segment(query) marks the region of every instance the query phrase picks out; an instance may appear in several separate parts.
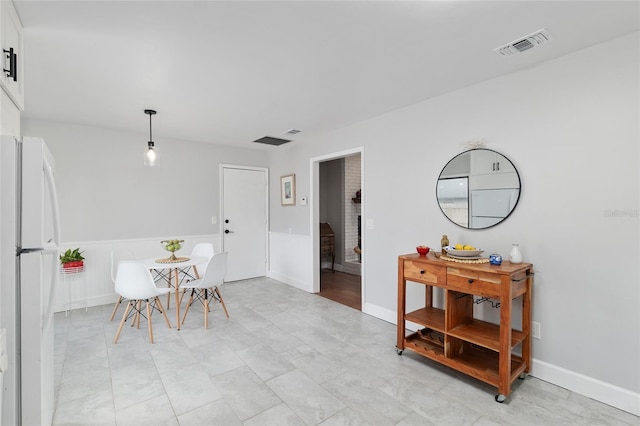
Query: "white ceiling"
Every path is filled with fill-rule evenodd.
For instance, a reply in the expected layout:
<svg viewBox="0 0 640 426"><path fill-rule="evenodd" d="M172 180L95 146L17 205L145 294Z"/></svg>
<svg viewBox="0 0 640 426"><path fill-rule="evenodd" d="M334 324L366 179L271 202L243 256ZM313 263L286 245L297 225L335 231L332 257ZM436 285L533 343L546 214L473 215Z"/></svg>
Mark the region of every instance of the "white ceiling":
<svg viewBox="0 0 640 426"><path fill-rule="evenodd" d="M292 128L301 130L294 143L304 143L305 135L335 129L454 90L518 70L639 30L639 3L635 1L426 1L416 2L394 1L254 1L180 1L14 1L25 30L25 109L22 117L120 129L148 135L149 117L142 112L149 107L158 111L153 120L154 141L170 138L234 145L252 148L276 149L251 142L265 135L283 137L282 133ZM492 49L545 27L554 37L554 41L515 56L502 57Z"/></svg>

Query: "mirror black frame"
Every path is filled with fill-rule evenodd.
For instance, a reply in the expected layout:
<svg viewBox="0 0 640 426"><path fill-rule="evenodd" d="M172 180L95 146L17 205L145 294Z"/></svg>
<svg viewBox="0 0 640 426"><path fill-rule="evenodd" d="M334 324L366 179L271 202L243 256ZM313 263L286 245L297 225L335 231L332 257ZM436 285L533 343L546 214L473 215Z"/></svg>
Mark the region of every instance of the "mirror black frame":
<svg viewBox="0 0 640 426"><path fill-rule="evenodd" d="M436 184L436 199L442 212L451 222L464 229L476 230L489 229L505 221L513 212L517 206L522 192L522 184L519 173L512 161L503 154L494 150L483 148L475 148L463 152L455 156L445 164L438 177ZM471 202L472 189L470 184L472 176L471 166L469 166L469 170L466 174L462 173L455 174L450 177L443 177L443 174L449 165L464 155L469 155L469 163L471 163L471 157L472 153L478 151L487 151L501 157L506 160L513 170L517 179L517 188L513 187L508 187L482 188L483 189L517 189L517 197L515 201L507 214L498 221L488 226L478 227L472 227ZM440 181L447 180L465 178L467 178L467 226L457 222L445 212L439 195ZM493 171L496 171L496 164L498 164L498 170L500 162L498 161L493 163ZM491 172L483 174L486 175L491 175Z"/></svg>

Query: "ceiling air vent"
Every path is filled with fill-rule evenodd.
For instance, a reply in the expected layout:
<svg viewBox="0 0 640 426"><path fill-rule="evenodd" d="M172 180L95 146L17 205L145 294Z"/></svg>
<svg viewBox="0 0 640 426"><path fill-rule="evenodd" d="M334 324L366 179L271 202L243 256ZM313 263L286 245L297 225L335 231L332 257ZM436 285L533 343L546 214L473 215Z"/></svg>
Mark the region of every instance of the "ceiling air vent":
<svg viewBox="0 0 640 426"><path fill-rule="evenodd" d="M494 49L494 51L502 55L507 56L520 53L543 44L553 39L553 37L546 29L542 29L516 40L503 46Z"/></svg>
<svg viewBox="0 0 640 426"><path fill-rule="evenodd" d="M284 139L267 136L254 140L254 142L259 143L277 146L290 142L292 141L290 140Z"/></svg>

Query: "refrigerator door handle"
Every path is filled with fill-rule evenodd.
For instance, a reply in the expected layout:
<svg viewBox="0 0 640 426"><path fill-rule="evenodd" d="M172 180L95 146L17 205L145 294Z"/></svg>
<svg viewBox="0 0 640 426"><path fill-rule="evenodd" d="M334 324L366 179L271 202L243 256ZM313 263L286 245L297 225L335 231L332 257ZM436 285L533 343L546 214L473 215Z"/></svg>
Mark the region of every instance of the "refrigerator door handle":
<svg viewBox="0 0 640 426"><path fill-rule="evenodd" d="M52 326L55 298L57 279L57 259L60 243L60 224L58 199L55 185L52 168L46 156L43 156L43 167L45 178L50 194L51 208L53 218L53 243L48 242L45 245L45 252L53 252L54 258L52 262L51 281L49 296L45 310L45 315L43 328L47 329Z"/></svg>
<svg viewBox="0 0 640 426"><path fill-rule="evenodd" d="M44 315L44 319L42 329L45 330L49 330L53 325L55 301L57 283L58 275L58 263L57 263L59 251L56 249L51 251L47 250L43 250L43 254L49 253L53 256L51 271L51 281L48 300L47 299Z"/></svg>
<svg viewBox="0 0 640 426"><path fill-rule="evenodd" d="M60 237L60 228L59 207L57 194L55 185L54 180L52 168L45 155L44 159L43 166L45 176L45 180L49 189L52 208L53 224L53 234L54 232L53 241L53 245L57 248L59 248L61 240Z"/></svg>

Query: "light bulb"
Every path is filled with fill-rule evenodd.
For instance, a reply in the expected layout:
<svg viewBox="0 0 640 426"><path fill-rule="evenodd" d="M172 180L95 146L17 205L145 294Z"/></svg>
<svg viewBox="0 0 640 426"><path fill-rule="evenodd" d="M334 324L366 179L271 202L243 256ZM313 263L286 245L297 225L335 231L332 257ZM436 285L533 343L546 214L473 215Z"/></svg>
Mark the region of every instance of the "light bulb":
<svg viewBox="0 0 640 426"><path fill-rule="evenodd" d="M155 147L153 142L150 141L148 144L148 147L145 151L144 160L144 164L147 166L154 166L158 165L158 153L156 147Z"/></svg>

